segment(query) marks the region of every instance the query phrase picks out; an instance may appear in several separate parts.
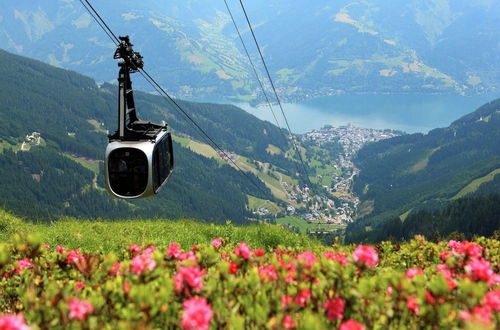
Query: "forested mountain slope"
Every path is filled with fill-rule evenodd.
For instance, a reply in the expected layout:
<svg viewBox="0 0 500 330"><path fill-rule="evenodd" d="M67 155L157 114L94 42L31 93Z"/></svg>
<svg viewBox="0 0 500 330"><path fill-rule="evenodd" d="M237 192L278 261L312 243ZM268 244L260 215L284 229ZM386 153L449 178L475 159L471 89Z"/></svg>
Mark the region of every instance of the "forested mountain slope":
<svg viewBox="0 0 500 330"><path fill-rule="evenodd" d="M406 135L368 145L359 152L356 162L361 171L355 183L355 189L364 202L365 217L348 227L350 235L364 235L371 230L379 230L384 222L399 216L403 219L413 210L424 209L434 209L447 205L449 201L460 198L472 193L490 193L499 192L500 170L500 99L486 104L474 112L452 123L449 127L432 130L426 135L418 134Z"/></svg>
<svg viewBox="0 0 500 330"><path fill-rule="evenodd" d="M220 222L230 219L236 222L243 222L248 213L246 208L247 194L266 199L274 199L267 188L251 173L247 173L260 188L253 185L237 171L223 162L203 157L175 143L175 172L170 182L156 198L131 202L116 201L103 192L103 178L102 159L107 141L106 132L116 130L116 87L108 84L99 86L91 79L72 72L52 67L43 63L0 51L0 186L0 202L5 209L29 218L52 218L62 215L115 218L134 217L191 217ZM293 163L282 155L270 155L265 151L270 143L286 151L286 143L278 129L271 124L260 120L233 106L180 102L185 110L225 149L259 160L275 161L285 168L292 168ZM196 135L176 111L160 97L141 93L135 93L140 118L156 121L166 120L177 136ZM30 146L26 143L20 151L26 136L34 132L41 133L40 145Z"/></svg>

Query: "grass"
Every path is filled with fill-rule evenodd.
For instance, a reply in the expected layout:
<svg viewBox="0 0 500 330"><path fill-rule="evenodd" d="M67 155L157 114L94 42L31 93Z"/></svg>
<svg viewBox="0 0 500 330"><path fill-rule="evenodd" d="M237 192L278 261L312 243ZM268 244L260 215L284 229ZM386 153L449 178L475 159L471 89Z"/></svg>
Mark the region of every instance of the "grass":
<svg viewBox="0 0 500 330"><path fill-rule="evenodd" d="M413 209L411 209L406 212L400 215L400 217L399 217L402 222L404 222L410 214L411 213Z"/></svg>
<svg viewBox="0 0 500 330"><path fill-rule="evenodd" d="M439 147L432 150L428 151L424 157L410 168L407 172L411 174L416 173L426 168L429 162L430 158L434 153L440 149L442 148L440 147Z"/></svg>
<svg viewBox="0 0 500 330"><path fill-rule="evenodd" d="M65 156L76 162L86 168L92 171L94 174L98 175L99 173L99 163L102 161L94 160L90 160L85 158L79 157L66 153L61 154Z"/></svg>
<svg viewBox="0 0 500 330"><path fill-rule="evenodd" d="M300 234L306 234L308 229L322 229L333 230L343 228L343 226L339 225L321 224L313 223L309 223L303 219L298 217L292 216L288 216L276 219L277 224L286 225L291 225L299 228Z"/></svg>
<svg viewBox="0 0 500 330"><path fill-rule="evenodd" d="M235 243L244 241L254 248L260 248L273 249L279 246L309 248L320 246L319 242L302 235L298 235L278 226L265 224L255 224L247 226L220 225L206 224L189 220L182 220L174 221L163 219L117 221L113 222L80 220L68 218L48 224L31 224L13 216L4 210L0 210L0 241L5 242L11 242L15 240L16 234L23 236L34 235L38 236L44 244L55 246L61 245L71 249L79 248L86 251L118 252L130 244L137 244L144 245L153 244L159 247L164 247L176 240L184 248L189 248L195 244L210 243L213 238L220 237L225 241Z"/></svg>
<svg viewBox="0 0 500 330"><path fill-rule="evenodd" d="M500 169L496 169L486 175L471 182L452 198L452 200L456 200L476 191L483 183L486 183L494 180L495 176L500 173Z"/></svg>
<svg viewBox="0 0 500 330"><path fill-rule="evenodd" d="M249 206L250 210L255 211L259 209L260 208L265 208L269 210L270 214L276 215L278 213L283 211L277 204L267 200L260 199L250 195L248 195Z"/></svg>
<svg viewBox="0 0 500 330"><path fill-rule="evenodd" d="M280 153L282 153L281 149L271 144L270 143L266 149L266 153L267 152L272 155L282 154Z"/></svg>
<svg viewBox="0 0 500 330"><path fill-rule="evenodd" d="M91 124L94 128L95 131L98 132L106 134L108 134L108 131L105 129L103 127L100 123L93 119L88 120L86 121Z"/></svg>

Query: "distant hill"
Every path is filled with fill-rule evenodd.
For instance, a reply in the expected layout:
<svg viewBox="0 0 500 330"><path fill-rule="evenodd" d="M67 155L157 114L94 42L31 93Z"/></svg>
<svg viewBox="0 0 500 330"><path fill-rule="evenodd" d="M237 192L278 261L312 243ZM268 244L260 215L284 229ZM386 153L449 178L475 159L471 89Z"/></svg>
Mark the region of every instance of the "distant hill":
<svg viewBox="0 0 500 330"><path fill-rule="evenodd" d="M498 22L500 18L500 2L491 0L417 0L399 1L371 0L363 1L299 0L293 1L272 0L247 2L246 6L270 69L282 97L290 101L334 93L477 93L498 91L500 87L500 70ZM235 98L246 101L262 97L252 71L223 2L218 0L191 0L153 1L110 0L95 2L95 6L117 34L130 34L137 49L145 55L147 68L178 97L204 99ZM30 1L4 0L0 23L0 45L10 51L91 76L100 81L110 81L114 75L112 60L113 44L76 0L55 1L35 0ZM244 38L256 63L258 56L238 1L229 1ZM141 89L151 88L141 81Z"/></svg>
<svg viewBox="0 0 500 330"><path fill-rule="evenodd" d="M267 188L251 171L247 173L258 186L253 185L237 171L218 158L207 158L181 145L183 141L190 141L189 136L198 136L193 130L170 105L161 97L138 92L136 98L139 117L154 121L166 120L173 130L177 142L174 147L176 164L173 178L156 198L129 202L112 199L103 190L103 166L102 159L107 141L106 132L116 130L116 87L109 84L99 86L90 78L0 50L0 162L0 204L7 210L31 219L52 219L61 216L83 216L89 218L125 218L142 217L195 218L223 223L229 219L237 223L245 222L248 215L248 195L267 200L275 200ZM271 154L266 151L270 144L281 150L287 150L287 143L278 129L270 123L262 121L233 106L180 102L183 107L224 149L253 161L269 162L281 168L284 174L293 169L295 164L281 153ZM33 132L41 133L41 141L23 144Z"/></svg>
<svg viewBox="0 0 500 330"><path fill-rule="evenodd" d="M355 189L362 199L361 219L349 226L348 231L351 236L370 236L370 231L380 230L386 221L399 217L404 220L413 212L424 209L430 211L444 207L451 201L474 194L493 193L500 193L500 138L500 99L486 104L474 112L452 123L449 127L432 130L427 135L419 134L406 135L368 145L360 151L355 162L361 171L355 183ZM483 221L477 217L476 221Z"/></svg>

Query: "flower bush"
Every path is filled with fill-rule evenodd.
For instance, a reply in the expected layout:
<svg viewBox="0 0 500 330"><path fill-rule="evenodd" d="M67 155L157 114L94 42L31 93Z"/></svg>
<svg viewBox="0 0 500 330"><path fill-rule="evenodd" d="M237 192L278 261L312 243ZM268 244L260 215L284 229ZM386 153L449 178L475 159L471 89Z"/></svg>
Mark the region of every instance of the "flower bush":
<svg viewBox="0 0 500 330"><path fill-rule="evenodd" d="M500 278L499 274L500 241L482 238L474 242L455 242L431 243L419 236L407 243L398 245L385 242L375 246L352 246L314 247L310 250L281 247L272 250L251 246L244 242L232 242L215 237L212 242L184 248L174 241L167 246L129 245L118 253L103 253L43 245L35 238L18 238L12 243L0 245L0 329L76 328L105 329L128 328L170 328L197 329L223 328L240 329L254 328L299 329L364 329L435 328L444 329L467 328L496 329L500 324Z"/></svg>

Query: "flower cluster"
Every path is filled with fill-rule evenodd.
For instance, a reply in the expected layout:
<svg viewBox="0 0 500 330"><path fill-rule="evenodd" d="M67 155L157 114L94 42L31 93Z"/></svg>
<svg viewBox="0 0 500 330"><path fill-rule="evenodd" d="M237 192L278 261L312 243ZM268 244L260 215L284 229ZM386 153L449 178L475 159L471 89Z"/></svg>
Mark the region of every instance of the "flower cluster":
<svg viewBox="0 0 500 330"><path fill-rule="evenodd" d="M162 247L132 244L116 254L100 254L57 246L22 247L6 244L0 245L0 303L10 312L0 317L0 329L29 329L30 324L36 329L49 319L54 328L173 328L194 329L227 328L336 328L341 330L402 327L453 329L457 328L498 327L500 319L499 241L483 239L473 243L453 241L437 244L427 242L422 236L407 243L396 245L386 242L375 247L366 245L352 246L320 247L310 250L280 247L256 248L244 242L231 243L229 239L215 238L205 244L195 244L184 250L176 241Z"/></svg>

